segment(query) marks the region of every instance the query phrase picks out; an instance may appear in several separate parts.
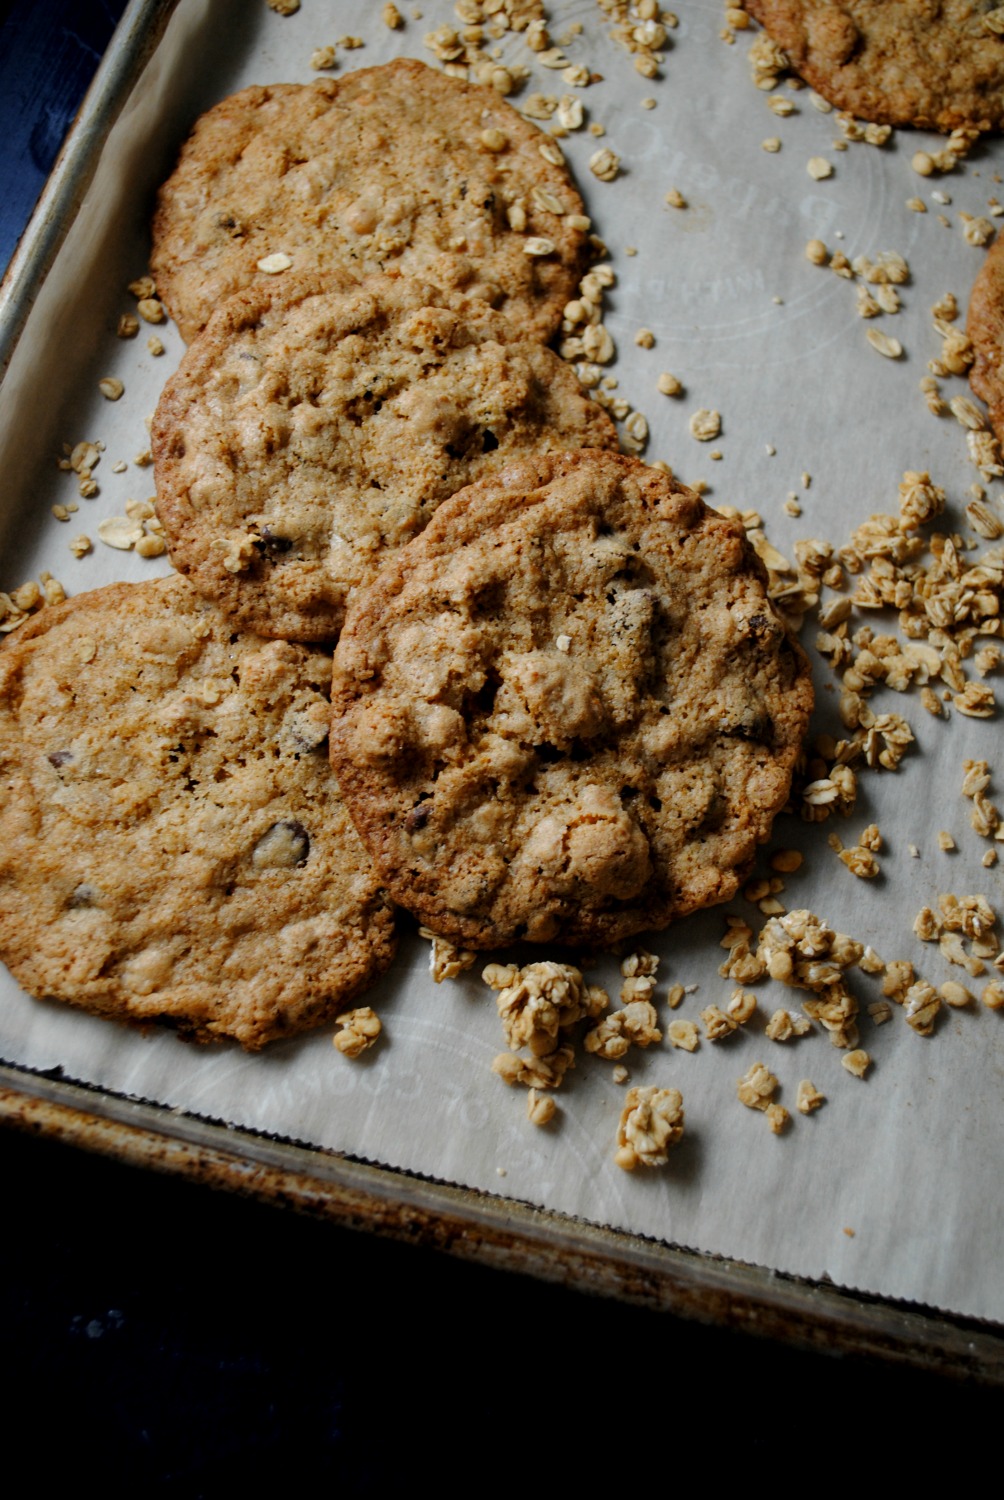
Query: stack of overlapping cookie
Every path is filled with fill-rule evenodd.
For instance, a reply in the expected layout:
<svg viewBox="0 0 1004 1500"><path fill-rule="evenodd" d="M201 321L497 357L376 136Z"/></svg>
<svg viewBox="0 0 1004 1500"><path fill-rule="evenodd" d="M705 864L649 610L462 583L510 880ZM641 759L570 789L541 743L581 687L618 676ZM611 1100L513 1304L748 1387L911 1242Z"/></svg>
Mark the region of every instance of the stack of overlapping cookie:
<svg viewBox="0 0 1004 1500"><path fill-rule="evenodd" d="M0 757L8 790L0 827L0 948L29 991L135 1020L165 1019L195 1037L234 1036L249 1049L331 1018L388 965L394 949L392 901L473 949L525 939L597 945L616 941L733 894L785 800L813 698L807 661L768 603L764 573L739 528L663 473L617 454L614 427L547 345L589 260L589 220L553 145L495 94L404 60L334 82L244 90L200 120L159 200L152 258L159 291L190 345L154 420L158 504L179 578L96 591L43 614L0 653Z"/></svg>

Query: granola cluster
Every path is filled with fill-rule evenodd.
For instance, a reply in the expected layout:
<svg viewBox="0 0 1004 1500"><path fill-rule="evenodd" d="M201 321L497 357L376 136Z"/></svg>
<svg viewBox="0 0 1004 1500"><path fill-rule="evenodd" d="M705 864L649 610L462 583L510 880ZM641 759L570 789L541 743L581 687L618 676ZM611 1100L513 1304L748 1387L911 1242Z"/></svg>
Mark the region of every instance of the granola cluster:
<svg viewBox="0 0 1004 1500"><path fill-rule="evenodd" d="M654 1167L664 1165L668 1159L668 1150L681 1139L684 1129L684 1114L681 1093L677 1090L649 1086L632 1088L627 1094L618 1127L615 1161L623 1170L632 1171L639 1166Z"/></svg>

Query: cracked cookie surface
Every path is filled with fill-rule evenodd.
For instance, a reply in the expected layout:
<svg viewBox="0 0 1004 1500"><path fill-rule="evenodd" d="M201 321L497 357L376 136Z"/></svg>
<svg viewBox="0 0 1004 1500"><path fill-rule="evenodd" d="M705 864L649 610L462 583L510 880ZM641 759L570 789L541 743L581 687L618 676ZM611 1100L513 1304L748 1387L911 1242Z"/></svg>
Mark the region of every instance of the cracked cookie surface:
<svg viewBox="0 0 1004 1500"><path fill-rule="evenodd" d="M589 242L582 201L565 167L543 157L541 146L554 153L556 145L490 88L452 79L416 60L402 60L305 85L252 86L221 102L198 120L172 175L161 189L154 221L151 266L160 295L189 342L225 297L263 277L257 262L276 255L287 258L294 271L346 269L358 275L394 269L488 302L541 342L554 334L585 267ZM523 249L532 236L551 242L548 253L530 256Z"/></svg>
<svg viewBox="0 0 1004 1500"><path fill-rule="evenodd" d="M998 241L989 250L975 281L969 302L966 332L972 344L974 357L969 374L972 389L987 405L992 427L998 438L1004 440L1004 242Z"/></svg>
<svg viewBox="0 0 1004 1500"><path fill-rule="evenodd" d="M492 947L518 939L575 943L613 942L732 896L785 800L813 701L809 665L767 600L764 571L738 525L708 509L697 495L639 461L604 453L579 453L522 461L446 500L421 536L395 556L352 607L335 654L331 754L347 803L393 897L439 933L472 947Z"/></svg>
<svg viewBox="0 0 1004 1500"><path fill-rule="evenodd" d="M62 1000L100 1014L142 1022L165 1021L199 1040L231 1036L249 1049L329 1020L391 962L395 943L392 910L343 806L327 758L329 656L324 652L236 633L220 612L177 577L139 584L116 584L48 609L0 648L0 954L22 986L36 997Z"/></svg>
<svg viewBox="0 0 1004 1500"><path fill-rule="evenodd" d="M616 447L616 432L607 414L584 394L572 368L484 305L402 276L373 276L358 282L344 273L274 281L229 298L192 345L161 397L152 431L159 507L174 564L241 624L264 635L301 640L329 640L339 632L350 591L371 581L390 552L416 536L444 498L522 454L578 447Z"/></svg>
<svg viewBox="0 0 1004 1500"><path fill-rule="evenodd" d="M1004 36L997 28L1001 8L995 0L841 0L746 0L745 6L786 53L794 70L834 105L870 122L948 131L967 124L982 130L999 128L1004 118Z"/></svg>

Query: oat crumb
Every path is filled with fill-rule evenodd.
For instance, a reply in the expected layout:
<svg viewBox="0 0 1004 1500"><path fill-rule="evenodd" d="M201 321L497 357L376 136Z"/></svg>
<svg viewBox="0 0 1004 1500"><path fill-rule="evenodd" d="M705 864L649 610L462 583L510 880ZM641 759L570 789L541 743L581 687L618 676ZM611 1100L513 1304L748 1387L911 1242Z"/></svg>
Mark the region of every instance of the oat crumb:
<svg viewBox="0 0 1004 1500"><path fill-rule="evenodd" d="M690 417L689 428L692 436L700 442L709 442L721 434L721 418L719 413L714 410L701 408Z"/></svg>
<svg viewBox="0 0 1004 1500"><path fill-rule="evenodd" d="M856 1078L863 1078L872 1061L869 1054L861 1048L846 1053L841 1060L843 1067Z"/></svg>
<svg viewBox="0 0 1004 1500"><path fill-rule="evenodd" d="M761 1063L753 1063L737 1084L737 1097L747 1108L765 1110L778 1085L778 1079Z"/></svg>
<svg viewBox="0 0 1004 1500"><path fill-rule="evenodd" d="M624 1170L633 1172L638 1166L653 1167L664 1165L668 1159L668 1150L681 1139L684 1131L684 1114L680 1091L649 1087L632 1087L627 1094L618 1127L615 1163Z"/></svg>
<svg viewBox="0 0 1004 1500"><path fill-rule="evenodd" d="M825 1101L825 1096L817 1090L811 1081L803 1078L798 1085L796 1099L796 1106L799 1112L805 1115L809 1115L819 1108Z"/></svg>
<svg viewBox="0 0 1004 1500"><path fill-rule="evenodd" d="M536 1126L545 1126L552 1120L556 1112L556 1103L552 1095L539 1093L536 1088L531 1087L528 1091L527 1097L526 1112L528 1120Z"/></svg>
<svg viewBox="0 0 1004 1500"><path fill-rule="evenodd" d="M334 1034L333 1045L345 1056L353 1060L373 1046L382 1032L382 1024L374 1011L369 1007L361 1007L337 1016L335 1023L344 1029Z"/></svg>
<svg viewBox="0 0 1004 1500"><path fill-rule="evenodd" d="M436 934L426 927L419 927L419 935L430 942L429 971L437 984L444 980L456 978L460 973L472 967L478 958L475 952L458 948L448 940Z"/></svg>
<svg viewBox="0 0 1004 1500"><path fill-rule="evenodd" d="M700 1037L697 1026L693 1021L682 1019L674 1019L669 1024L667 1031L668 1038L672 1046L692 1053L698 1049L700 1041Z"/></svg>

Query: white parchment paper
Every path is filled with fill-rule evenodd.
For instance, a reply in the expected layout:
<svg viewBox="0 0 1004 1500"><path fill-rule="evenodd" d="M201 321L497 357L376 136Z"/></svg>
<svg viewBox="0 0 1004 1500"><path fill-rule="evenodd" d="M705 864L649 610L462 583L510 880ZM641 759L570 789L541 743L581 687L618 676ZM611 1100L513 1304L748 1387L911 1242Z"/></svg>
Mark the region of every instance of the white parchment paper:
<svg viewBox="0 0 1004 1500"><path fill-rule="evenodd" d="M862 1018L862 1042L875 1061L865 1082L851 1078L821 1032L780 1047L763 1036L765 1016L800 997L769 983L758 987L761 1017L740 1034L690 1055L664 1047L629 1054L631 1082L679 1086L684 1095L688 1132L665 1170L626 1176L612 1162L622 1096L609 1064L583 1057L559 1095L560 1117L544 1131L525 1122L523 1092L508 1090L488 1069L503 1044L492 997L474 972L437 988L427 976L427 947L407 927L395 967L370 995L386 1026L381 1046L353 1065L332 1049L330 1029L249 1058L233 1046L199 1050L162 1033L145 1035L27 997L0 971L0 1055L30 1068L62 1067L71 1078L707 1251L973 1316L1004 1320L1004 1283L997 1265L1004 1220L999 1188L1004 1120L1004 1015L980 1007L943 1012L933 1038L914 1036L898 1011L882 1029ZM902 471L927 468L950 495L949 526L962 530L971 469L961 426L929 415L917 385L940 346L928 309L948 289L964 304L985 252L965 243L959 212L984 213L1004 162L1002 143L985 144L952 176L922 180L909 167L914 150L941 142L901 130L885 148L834 149L837 121L786 89L798 112L778 119L751 83L745 59L751 33L723 45L720 0L682 0L660 79L640 78L592 0L549 4L552 38L603 79L574 91L511 36L500 49L533 69L525 92L578 93L604 138L576 131L562 144L618 275L606 320L619 352L610 372L652 428L648 457L666 459L683 480L708 482L711 502L757 508L782 552L803 536L842 541L872 511L895 512ZM396 33L381 25L380 6L305 0L298 15L282 19L259 0L184 0L107 147L96 181L37 304L0 397L0 587L9 589L47 567L74 593L117 578L145 578L165 567L100 545L98 521L153 493L152 471L131 462L148 444L145 422L182 347L174 327L163 327L164 356L113 337L118 315L133 308L125 283L145 270L151 199L197 112L248 82L310 81L313 48L354 32L366 46L339 54L339 71L405 54L429 59L424 33L453 18L451 5L429 2ZM1000 910L1000 875L980 863L987 845L971 831L960 789L964 757L985 757L1004 783L997 719L932 721L914 695L875 694L874 705L907 713L919 741L898 772L862 775L856 812L836 828L847 844L875 820L885 841L878 881L856 881L826 844L827 826L779 819L773 843L803 849L806 866L786 883L785 904L810 908L889 958L908 958L934 983L967 977L911 933L915 912L943 892L982 893ZM905 358L888 362L868 347L852 284L808 263L803 246L814 235L851 256L896 249L912 267L900 314L875 323L903 343ZM658 982L695 985L677 1015L726 1001L733 986L718 976L725 911L705 912L648 941L663 960ZM794 1123L781 1138L736 1101L735 1080L759 1059L777 1073ZM100 494L60 525L50 506L76 498L75 477L57 471L62 442L101 439ZM701 446L688 434L689 417L702 406L722 412L722 438ZM817 728L838 732L831 675L819 662ZM829 1100L811 1119L793 1112L797 1082L809 1076ZM601 143L623 158L616 181L597 182L587 162ZM121 377L126 395L113 406L95 390L103 375ZM684 397L667 400L655 387L664 369L684 381ZM77 562L67 544L81 530L95 539L95 552ZM879 995L874 980L853 974L862 1007ZM835 175L815 182L805 164L822 154ZM620 976L611 958L593 976L616 991ZM728 908L760 926L756 909L737 901ZM957 852L938 850L939 829L954 833ZM641 325L654 331L654 349L635 346ZM793 490L803 506L798 519L781 508ZM664 204L673 186L688 200L686 210ZM930 212L910 212L905 200L919 193ZM765 137L781 138L780 153L762 151Z"/></svg>

